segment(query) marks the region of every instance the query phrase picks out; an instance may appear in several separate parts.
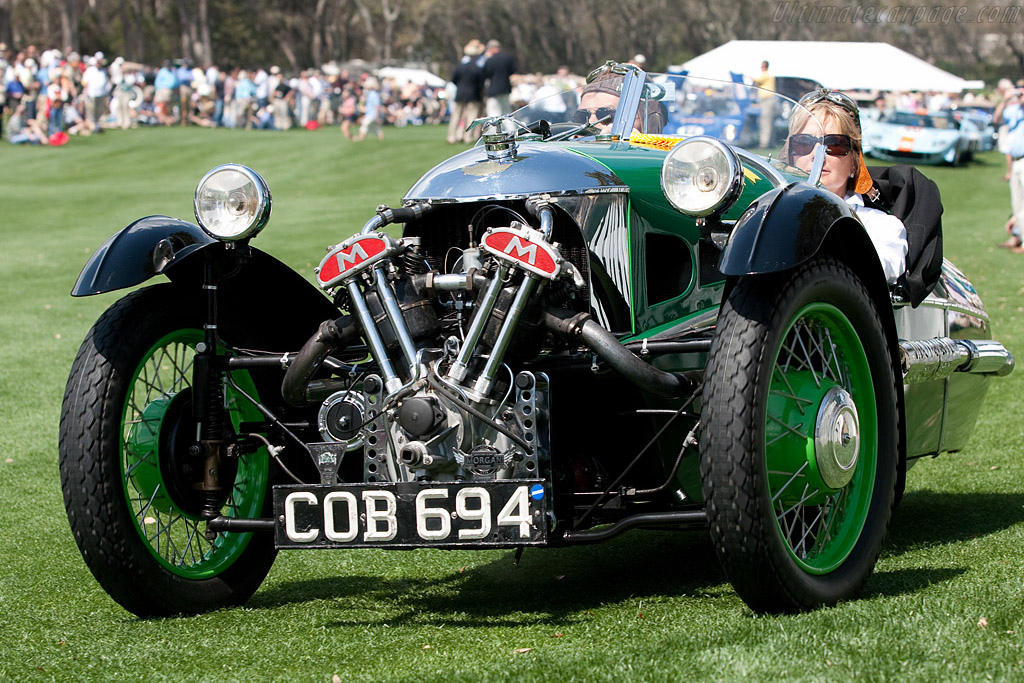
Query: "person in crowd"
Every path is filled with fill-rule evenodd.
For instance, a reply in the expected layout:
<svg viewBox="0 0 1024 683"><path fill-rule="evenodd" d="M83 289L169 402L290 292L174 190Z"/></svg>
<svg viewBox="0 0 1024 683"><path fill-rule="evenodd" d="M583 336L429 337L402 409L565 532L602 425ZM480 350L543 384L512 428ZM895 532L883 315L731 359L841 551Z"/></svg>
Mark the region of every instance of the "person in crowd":
<svg viewBox="0 0 1024 683"><path fill-rule="evenodd" d="M760 107L759 122L759 142L761 148L769 148L772 144L772 135L776 115L775 110L776 98L774 92L776 87L775 78L769 71L769 61L762 61L759 74L751 79L754 85L759 87L758 98Z"/></svg>
<svg viewBox="0 0 1024 683"><path fill-rule="evenodd" d="M251 116L256 90L254 82L250 79L248 71L240 70L234 85L234 120L238 126L247 128L251 127Z"/></svg>
<svg viewBox="0 0 1024 683"><path fill-rule="evenodd" d="M32 119L36 119L38 115L38 99L41 88L37 78L38 66L34 58L26 56L21 63L21 67L18 71L18 77L22 84L25 90L22 101L26 106L26 117Z"/></svg>
<svg viewBox="0 0 1024 683"><path fill-rule="evenodd" d="M511 113L510 96L512 89L511 76L517 72L516 61L510 53L503 51L500 42L493 39L487 42L486 59L483 67L486 83L486 115L491 118Z"/></svg>
<svg viewBox="0 0 1024 683"><path fill-rule="evenodd" d="M312 114L313 104L316 98L315 93L315 88L308 71L304 70L300 72L298 80L295 86L297 115L299 126L304 127L311 118L315 118Z"/></svg>
<svg viewBox="0 0 1024 683"><path fill-rule="evenodd" d="M383 140L384 136L381 124L383 119L384 113L378 82L376 78L370 76L364 83L364 95L363 116L359 134L355 141L363 141L369 132L374 132L379 140Z"/></svg>
<svg viewBox="0 0 1024 683"><path fill-rule="evenodd" d="M119 82L115 85L115 101L118 125L123 131L135 125L132 103L138 96L139 92L137 89L138 75L135 71L127 72L122 71Z"/></svg>
<svg viewBox="0 0 1024 683"><path fill-rule="evenodd" d="M181 60L178 64L175 70L175 74L178 84L178 88L179 122L181 126L186 126L190 122L192 110L192 96L194 92L193 76L191 66L188 60Z"/></svg>
<svg viewBox="0 0 1024 683"><path fill-rule="evenodd" d="M1006 122L1007 118L1013 118L1014 110L1020 108L1020 102L1009 103L1008 99L1015 94L1016 90L1012 81L1007 78L1003 78L998 81L996 92L1000 99L997 110L1001 103L1006 110L997 124L993 115L993 124L997 130L997 149L1005 156L1006 168L1004 181L1009 182L1011 174L1012 157L1009 152L1010 137L1008 126Z"/></svg>
<svg viewBox="0 0 1024 683"><path fill-rule="evenodd" d="M480 125L467 132L466 130L473 121L480 117L483 100L483 88L484 84L483 71L475 62L479 55L480 41L473 40L465 44L463 58L454 67L451 80L456 87L446 140L450 144L465 142L473 143L479 137Z"/></svg>
<svg viewBox="0 0 1024 683"><path fill-rule="evenodd" d="M261 109L269 106L271 95L271 91L270 74L265 70L259 67L253 76L253 81L255 88L255 106Z"/></svg>
<svg viewBox="0 0 1024 683"><path fill-rule="evenodd" d="M106 70L104 66L104 56L102 52L98 52L87 60L88 65L82 77L82 81L85 109L85 118L92 132L102 132L102 121L105 116L109 82Z"/></svg>
<svg viewBox="0 0 1024 683"><path fill-rule="evenodd" d="M146 88L143 92L142 100L136 108L134 118L136 123L140 125L152 126L159 125L160 123L154 98L155 93L152 88Z"/></svg>
<svg viewBox="0 0 1024 683"><path fill-rule="evenodd" d="M859 108L855 101L845 95L825 89L819 89L804 96L800 102L805 108L797 109L790 120L790 133L786 142L785 153L792 164L806 171L811 169L815 148L824 144L826 151L825 163L821 175L821 186L845 200L863 224L879 257L887 282L892 286L905 271L908 251L907 231L902 221L884 210L884 202L865 165L862 152ZM814 119L822 125L822 131Z"/></svg>
<svg viewBox="0 0 1024 683"><path fill-rule="evenodd" d="M221 125L228 128L233 128L238 126L237 117L235 111L236 106L235 101L235 88L240 70L236 68L224 73L223 87L224 95L224 108L221 119Z"/></svg>
<svg viewBox="0 0 1024 683"><path fill-rule="evenodd" d="M179 84L176 73L171 64L170 60L164 60L162 66L156 75L154 84L155 90L154 101L159 122L164 125L174 124L173 102Z"/></svg>
<svg viewBox="0 0 1024 683"><path fill-rule="evenodd" d="M359 86L354 82L349 82L343 87L339 109L339 116L341 120L340 127L341 132L346 139L353 140L353 134L351 128L353 123L357 121L358 117Z"/></svg>
<svg viewBox="0 0 1024 683"><path fill-rule="evenodd" d="M999 245L1019 253L1024 251L1024 234L1022 230L1024 226L1024 91L1000 82L1001 99L993 113L993 124L1000 129L1000 149L1006 156L1008 168L1004 180L1010 183L1011 207L1011 217L1005 227L1010 236Z"/></svg>
<svg viewBox="0 0 1024 683"><path fill-rule="evenodd" d="M7 122L6 129L6 136L10 144L35 144L48 145L48 137L43 129L35 119L26 118L26 106L24 102L18 102Z"/></svg>
<svg viewBox="0 0 1024 683"><path fill-rule="evenodd" d="M284 81L279 81L275 88L271 104L273 123L275 130L287 130L293 127L292 112L295 96L294 90Z"/></svg>

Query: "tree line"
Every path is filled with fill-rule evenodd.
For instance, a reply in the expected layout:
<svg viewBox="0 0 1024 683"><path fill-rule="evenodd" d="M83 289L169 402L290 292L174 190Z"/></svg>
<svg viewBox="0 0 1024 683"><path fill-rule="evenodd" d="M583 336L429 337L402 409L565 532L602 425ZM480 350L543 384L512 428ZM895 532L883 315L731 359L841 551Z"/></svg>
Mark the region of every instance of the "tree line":
<svg viewBox="0 0 1024 683"><path fill-rule="evenodd" d="M637 52L645 54L654 70L677 64L733 39L878 41L891 43L963 77L991 80L999 76L1024 77L1024 12L1019 5L983 0L968 0L960 5L849 3L827 0L540 0L500 2L489 0L0 0L0 41L12 46L67 47L87 53L98 51L145 63L159 63L166 58L187 58L197 64L212 63L227 67L277 64L292 70L357 58L373 62L420 62L445 74L470 38L497 39L516 54L521 71L551 72L563 64L580 74L608 59L626 60Z"/></svg>

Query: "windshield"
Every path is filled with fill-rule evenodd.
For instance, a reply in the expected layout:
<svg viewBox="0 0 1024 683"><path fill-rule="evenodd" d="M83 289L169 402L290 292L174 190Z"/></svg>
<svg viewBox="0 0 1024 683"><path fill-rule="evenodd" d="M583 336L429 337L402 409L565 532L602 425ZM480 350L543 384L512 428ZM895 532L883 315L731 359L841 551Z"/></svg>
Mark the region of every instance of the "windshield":
<svg viewBox="0 0 1024 683"><path fill-rule="evenodd" d="M882 119L884 122L902 125L917 127L943 129L954 129L958 128L957 122L948 116L940 115L919 114L914 112L895 112Z"/></svg>
<svg viewBox="0 0 1024 683"><path fill-rule="evenodd" d="M802 134L799 151L814 150L823 134L821 124L798 103L777 93L738 83L677 74L616 73L614 69L592 73L590 82L569 88L562 81L549 80L532 92L527 103L512 114L514 119L540 137L551 140L608 141L616 130L633 145L669 149L681 139L699 135L712 137L765 158L774 166L792 175L803 176L811 172L813 153L797 157L787 142L791 134Z"/></svg>

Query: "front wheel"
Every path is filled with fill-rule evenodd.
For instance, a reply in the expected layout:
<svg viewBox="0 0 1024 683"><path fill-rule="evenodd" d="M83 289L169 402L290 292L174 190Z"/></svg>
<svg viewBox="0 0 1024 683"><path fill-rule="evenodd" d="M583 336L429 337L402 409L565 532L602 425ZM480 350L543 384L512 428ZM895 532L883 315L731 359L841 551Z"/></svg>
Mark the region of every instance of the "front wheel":
<svg viewBox="0 0 1024 683"><path fill-rule="evenodd" d="M126 609L142 617L199 612L245 601L257 588L269 570L276 554L271 539L247 533L219 533L208 538L202 510L208 502L195 485L202 462L189 452L196 439L192 408L192 368L196 345L203 340L200 305L172 285L158 285L129 294L106 311L89 332L75 360L65 394L60 423L60 471L66 509L77 544L90 570L105 590ZM258 517L267 509L270 468L265 449L222 462L221 477L227 489L218 503L220 514L233 517ZM231 427L261 418L252 405L225 381L224 403ZM247 372L232 372L232 381L252 396L255 391Z"/></svg>
<svg viewBox="0 0 1024 683"><path fill-rule="evenodd" d="M701 441L701 476L713 542L726 573L741 597L756 611L785 612L830 605L856 594L872 571L888 526L895 488L898 454L895 381L884 332L868 293L856 275L840 261L820 257L781 277L741 279L723 304L706 372Z"/></svg>

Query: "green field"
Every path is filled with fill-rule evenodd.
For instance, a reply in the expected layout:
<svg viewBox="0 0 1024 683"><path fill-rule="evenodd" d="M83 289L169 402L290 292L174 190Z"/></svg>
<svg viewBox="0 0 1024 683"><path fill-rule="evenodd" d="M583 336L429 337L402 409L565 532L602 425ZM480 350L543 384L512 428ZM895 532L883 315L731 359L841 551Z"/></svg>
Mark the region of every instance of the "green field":
<svg viewBox="0 0 1024 683"><path fill-rule="evenodd" d="M0 680L332 680L453 680L648 681L766 679L841 680L1024 680L1024 369L992 385L970 448L915 467L874 575L860 599L807 614L771 618L752 615L726 582L705 533L632 532L604 545L527 553L516 568L508 551L311 551L281 553L267 580L246 606L195 617L142 621L120 608L98 587L77 551L64 514L57 464L57 429L61 397L74 354L92 322L119 294L72 300L68 293L90 252L112 233L141 215L161 213L189 219L197 180L213 165L234 160L261 171L274 193L274 218L255 243L309 276L329 245L356 231L380 203L395 204L420 173L452 152L440 128L388 129L386 141L346 142L336 129L282 133L179 129L112 131L55 149L0 146L0 643ZM945 251L972 280L990 309L994 336L1024 358L1024 256L996 248L1010 207L1002 157L990 152L966 167L925 169L943 189Z"/></svg>

